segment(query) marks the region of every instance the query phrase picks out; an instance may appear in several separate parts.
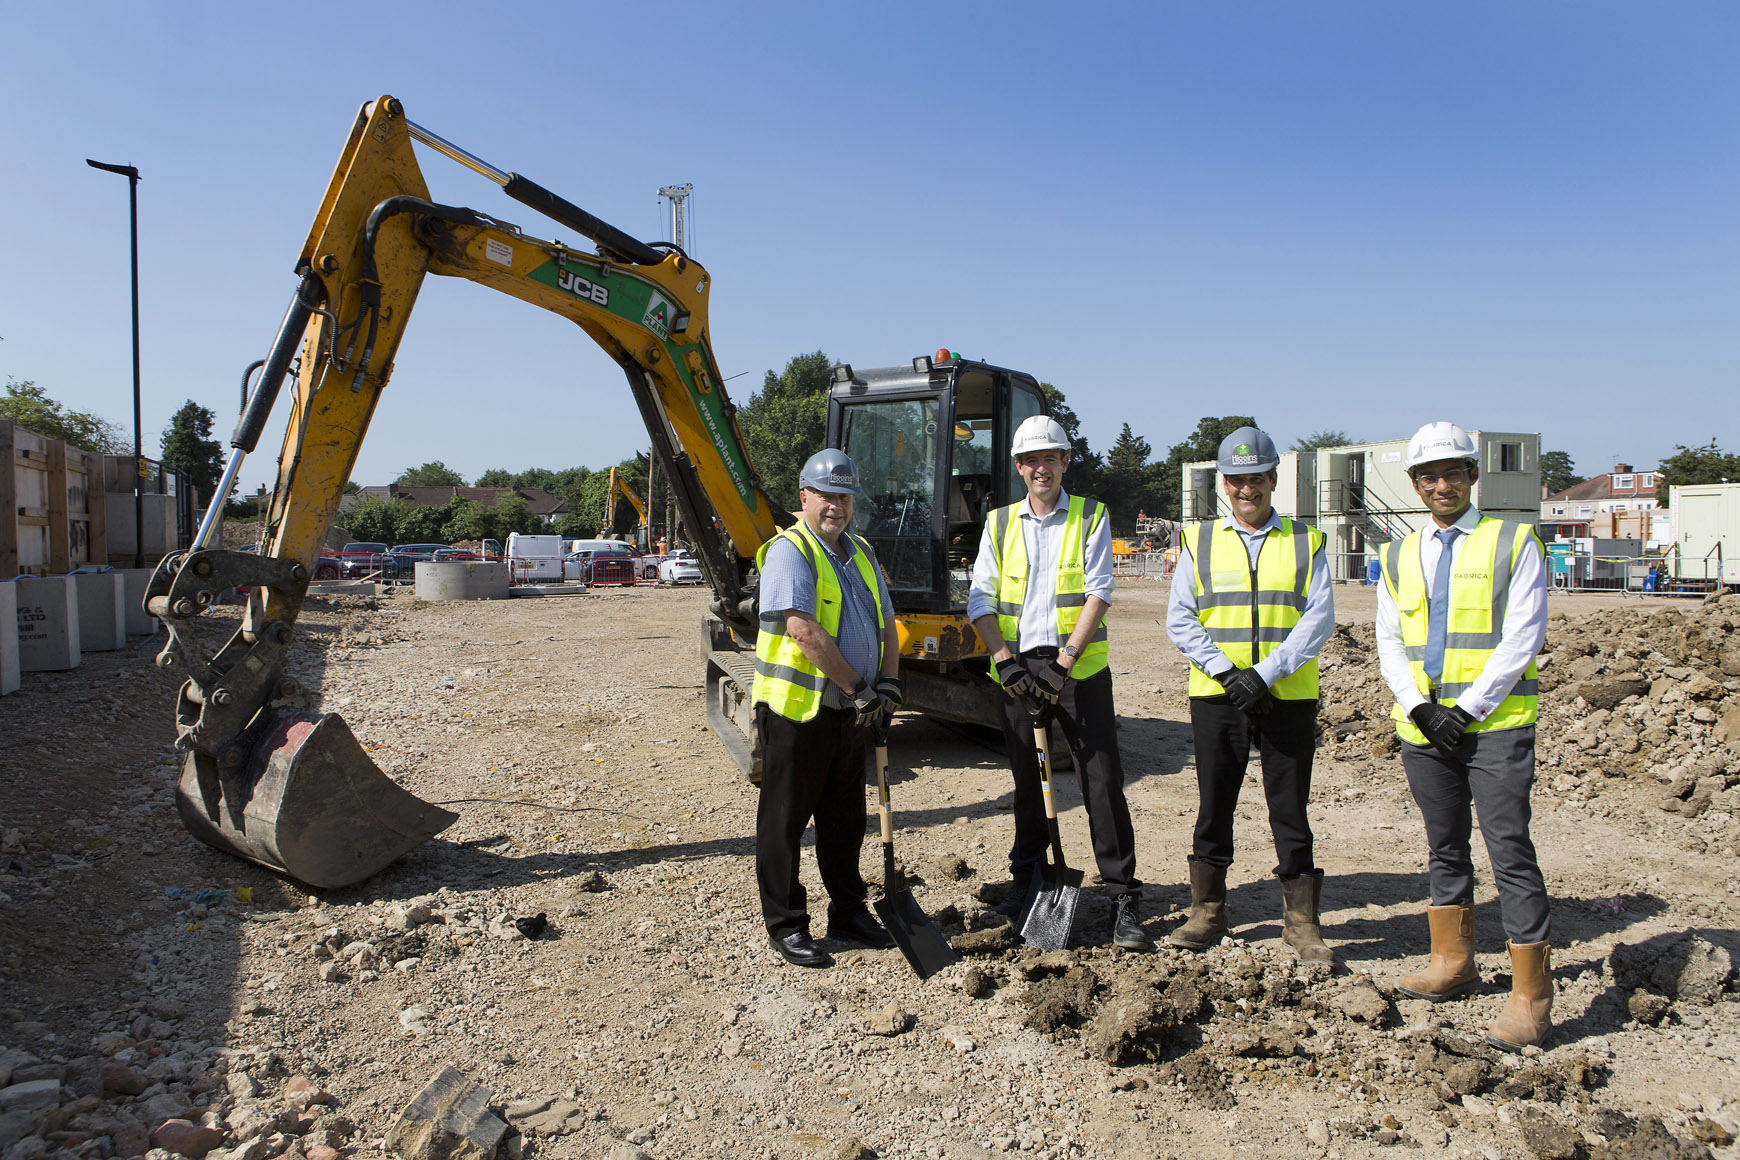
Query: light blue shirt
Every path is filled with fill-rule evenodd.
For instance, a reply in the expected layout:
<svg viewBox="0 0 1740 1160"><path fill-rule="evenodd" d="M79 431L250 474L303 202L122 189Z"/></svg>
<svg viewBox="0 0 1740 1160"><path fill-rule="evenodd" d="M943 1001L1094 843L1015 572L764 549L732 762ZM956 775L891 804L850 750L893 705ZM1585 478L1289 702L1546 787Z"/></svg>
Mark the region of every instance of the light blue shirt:
<svg viewBox="0 0 1740 1160"><path fill-rule="evenodd" d="M1056 573L1061 554L1070 496L1063 491L1054 510L1042 518L1034 513L1026 499L1017 508L1028 559L1028 578L1016 640L1006 642L1016 652L1042 647L1057 647L1066 642L1059 636L1056 597ZM969 621L996 614L999 575L996 562L993 521L986 519L967 604ZM1114 587L1108 513L1088 535L1083 559L1085 595L1098 597L1109 605Z"/></svg>
<svg viewBox="0 0 1740 1160"><path fill-rule="evenodd" d="M845 661L864 682L873 683L879 675L882 634L878 627L876 605L881 604L885 623L892 622L893 612L886 586L873 556L870 562L878 590L873 596L865 587L853 557L858 549L850 536L841 535L841 554L837 554L817 537L824 550L823 558L832 566L843 597L837 644ZM793 610L818 618L815 580L806 559L797 546L781 536L769 546L761 572L759 599L762 617L777 616L782 620ZM830 679L823 688L823 704L831 708L844 708L851 700Z"/></svg>
<svg viewBox="0 0 1740 1160"><path fill-rule="evenodd" d="M1334 628L1333 590L1326 565L1326 543L1312 556L1312 575L1301 617L1281 643L1269 655L1253 666L1269 687L1298 670L1316 656ZM1196 569L1187 535L1181 545L1170 589L1166 628L1171 640L1189 660L1210 675L1234 665L1202 626L1193 581ZM1272 510L1268 520L1254 530L1243 528L1231 516L1223 517L1219 526L1235 530L1243 539L1253 571L1268 533L1279 528L1280 516Z"/></svg>

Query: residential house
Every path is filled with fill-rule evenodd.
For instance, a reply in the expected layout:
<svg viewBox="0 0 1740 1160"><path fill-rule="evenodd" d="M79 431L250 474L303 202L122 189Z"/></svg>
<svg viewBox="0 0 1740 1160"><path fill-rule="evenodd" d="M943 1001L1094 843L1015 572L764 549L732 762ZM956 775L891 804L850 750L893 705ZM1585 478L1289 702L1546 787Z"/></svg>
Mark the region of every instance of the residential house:
<svg viewBox="0 0 1740 1160"><path fill-rule="evenodd" d="M1660 506L1656 497L1657 475L1656 471L1636 471L1631 464L1619 463L1613 470L1546 497L1540 504L1540 530L1545 538L1635 539L1653 543L1659 538L1655 515Z"/></svg>

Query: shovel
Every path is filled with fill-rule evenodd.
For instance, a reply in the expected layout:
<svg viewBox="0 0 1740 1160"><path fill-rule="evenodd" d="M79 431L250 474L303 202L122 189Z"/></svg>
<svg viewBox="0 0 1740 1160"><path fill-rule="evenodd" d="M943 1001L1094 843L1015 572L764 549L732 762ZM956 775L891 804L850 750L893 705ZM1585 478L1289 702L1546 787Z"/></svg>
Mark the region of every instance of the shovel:
<svg viewBox="0 0 1740 1160"><path fill-rule="evenodd" d="M1078 905L1084 872L1068 867L1064 855L1051 780L1047 744L1047 720L1041 715L1034 718L1034 737L1043 798L1049 828L1052 862L1041 864L1037 871L1040 878L1036 894L1021 932L1026 944L1048 951L1061 950L1067 945Z"/></svg>
<svg viewBox="0 0 1740 1160"><path fill-rule="evenodd" d="M892 843L893 825L887 774L888 762L885 732L878 727L875 736L875 757L878 779L880 829L884 863L884 895L874 903L874 910L911 967L922 981L960 958L915 901L902 873L895 866Z"/></svg>

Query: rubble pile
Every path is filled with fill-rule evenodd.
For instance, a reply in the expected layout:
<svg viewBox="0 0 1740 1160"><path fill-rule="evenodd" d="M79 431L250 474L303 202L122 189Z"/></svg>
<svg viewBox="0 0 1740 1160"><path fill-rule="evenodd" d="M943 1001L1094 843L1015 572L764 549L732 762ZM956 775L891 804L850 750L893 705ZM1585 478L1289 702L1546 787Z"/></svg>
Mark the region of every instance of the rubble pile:
<svg viewBox="0 0 1740 1160"><path fill-rule="evenodd" d="M1689 820L1710 814L1712 841L1734 845L1733 818L1740 813L1740 593L1711 597L1692 607L1649 613L1623 606L1577 617L1553 615L1539 662L1540 716L1538 759L1540 784L1545 792L1585 802L1603 792L1603 782L1615 779L1662 784L1661 808ZM1392 756L1399 750L1389 718L1392 699L1379 674L1374 629L1370 624L1338 624L1321 653L1322 705L1319 742L1329 756L1342 760Z"/></svg>

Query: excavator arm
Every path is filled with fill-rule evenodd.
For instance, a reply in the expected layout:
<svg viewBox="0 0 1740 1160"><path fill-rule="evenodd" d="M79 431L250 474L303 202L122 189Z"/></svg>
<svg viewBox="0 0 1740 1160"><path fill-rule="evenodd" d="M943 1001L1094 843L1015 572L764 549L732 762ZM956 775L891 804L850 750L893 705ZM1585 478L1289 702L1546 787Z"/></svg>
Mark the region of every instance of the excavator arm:
<svg viewBox="0 0 1740 1160"><path fill-rule="evenodd" d="M620 495L622 499L628 502L640 518L642 539L649 542L641 544L643 549L650 547L650 527L647 508L638 495L621 475L616 467L612 466L609 470L607 490L605 501L605 520L608 525L613 516L616 497Z"/></svg>
<svg viewBox="0 0 1740 1160"><path fill-rule="evenodd" d="M214 548L220 502L214 502L191 550L165 558L148 586L147 607L171 632L158 665L187 672L178 703L178 747L185 756L178 802L185 825L202 840L325 888L361 881L456 819L397 787L374 766L338 715L317 713L283 666L314 562L335 514L426 275L465 278L568 318L622 367L713 592L711 643L754 637L754 553L791 518L772 503L756 474L707 337L710 274L675 248L643 244L518 174L503 172L409 121L398 101L384 95L360 111L297 263L299 285L232 442L234 451L215 495L227 495L245 455L255 449L281 387L293 375L289 414L267 518L267 541L258 557ZM595 251L537 239L475 210L433 202L413 151L415 140L497 182L508 195L592 239ZM195 631L196 619L225 588L241 584L255 588L241 628L209 653ZM727 739L746 767L744 744Z"/></svg>

